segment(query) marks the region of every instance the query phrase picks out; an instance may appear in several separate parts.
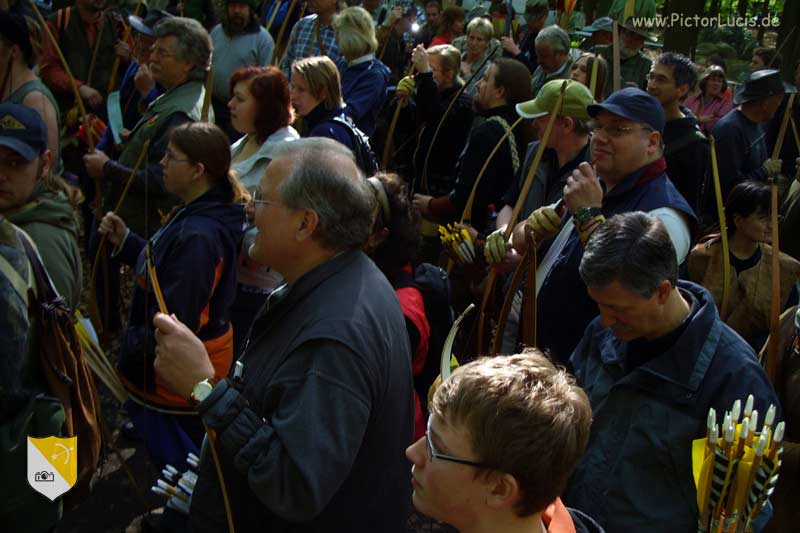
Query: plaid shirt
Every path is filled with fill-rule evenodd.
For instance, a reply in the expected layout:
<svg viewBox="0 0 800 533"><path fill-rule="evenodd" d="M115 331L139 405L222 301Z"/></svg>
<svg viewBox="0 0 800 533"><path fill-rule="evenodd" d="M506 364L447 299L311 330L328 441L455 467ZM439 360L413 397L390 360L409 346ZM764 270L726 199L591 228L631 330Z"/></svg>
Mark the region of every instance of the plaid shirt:
<svg viewBox="0 0 800 533"><path fill-rule="evenodd" d="M281 69L287 77L291 80L291 65L295 60L320 55L326 55L336 64L340 72L343 72L347 65L336 44L334 28L330 25L320 27L318 36L316 30L318 15L312 14L300 19L293 29L290 37L287 51L281 65ZM322 43L322 49L320 49L320 39Z"/></svg>

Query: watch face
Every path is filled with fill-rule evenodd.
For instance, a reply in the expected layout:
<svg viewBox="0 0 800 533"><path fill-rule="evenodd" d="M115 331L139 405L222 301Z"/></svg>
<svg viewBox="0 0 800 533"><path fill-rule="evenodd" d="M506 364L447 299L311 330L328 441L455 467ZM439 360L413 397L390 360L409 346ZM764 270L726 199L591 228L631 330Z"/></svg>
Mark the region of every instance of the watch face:
<svg viewBox="0 0 800 533"><path fill-rule="evenodd" d="M196 384L193 389L192 395L195 401L201 402L208 397L213 389L212 385L206 380L204 380Z"/></svg>

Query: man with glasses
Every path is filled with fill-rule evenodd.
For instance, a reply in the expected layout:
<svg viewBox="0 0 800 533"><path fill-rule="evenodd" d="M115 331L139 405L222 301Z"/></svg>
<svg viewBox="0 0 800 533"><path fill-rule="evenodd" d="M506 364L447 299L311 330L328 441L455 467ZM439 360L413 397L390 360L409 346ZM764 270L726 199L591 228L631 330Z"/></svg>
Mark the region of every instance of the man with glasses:
<svg viewBox="0 0 800 533"><path fill-rule="evenodd" d="M564 205L568 213L556 239L543 242L542 259L537 277L541 284L538 293L537 327L539 346L550 350L551 355L559 362L566 363L588 324L597 314L597 306L589 297L578 275L578 271L586 240L608 218L616 214L633 211L647 211L663 221L673 242L679 265L687 257L691 243L691 229L697 221L693 211L668 178L662 143L665 120L663 109L656 98L637 88L627 88L614 93L603 103L588 105L588 113L594 120L591 147L594 164L581 163L567 180L564 190ZM535 217L529 221L540 243L558 231L561 213L547 207L546 220Z"/></svg>
<svg viewBox="0 0 800 533"><path fill-rule="evenodd" d="M155 26L156 40L151 50L149 66L154 82L164 89L164 93L150 104L124 143L122 151L117 161L111 160L106 153L96 150L83 157L89 177L98 178L109 184L102 203L110 210L117 202L137 160L148 140L149 147L134 183L117 213L134 232L147 238L160 227L161 213L167 214L177 200L165 191L160 163L168 144L168 133L172 128L185 123L200 120L205 93L203 85L208 69L212 46L209 34L196 20L178 17L165 18Z"/></svg>
<svg viewBox="0 0 800 533"><path fill-rule="evenodd" d="M409 341L403 315L393 288L372 261L361 251L371 234L376 196L357 168L351 150L328 138L312 137L283 144L267 168L254 201L258 234L248 253L255 260L272 266L287 282L272 293L253 322L247 344L229 379L212 384L213 370L201 342L178 320L158 313L155 318L157 347L155 364L161 378L172 389L194 399L205 424L214 432L223 475L218 476L207 443L200 461L199 477L192 496L190 519L195 533L227 530L220 479L225 479L237 531L282 531L403 532L411 489L403 451L412 440L414 415Z"/></svg>
<svg viewBox="0 0 800 533"><path fill-rule="evenodd" d="M588 443L592 414L587 397L565 370L556 368L539 350L529 349L520 354L505 357L483 358L460 367L437 390L432 398L426 435L405 451L412 464L413 504L419 512L454 526L460 531L483 532L601 531L595 522L582 513L566 509L559 498L573 470L580 460Z"/></svg>

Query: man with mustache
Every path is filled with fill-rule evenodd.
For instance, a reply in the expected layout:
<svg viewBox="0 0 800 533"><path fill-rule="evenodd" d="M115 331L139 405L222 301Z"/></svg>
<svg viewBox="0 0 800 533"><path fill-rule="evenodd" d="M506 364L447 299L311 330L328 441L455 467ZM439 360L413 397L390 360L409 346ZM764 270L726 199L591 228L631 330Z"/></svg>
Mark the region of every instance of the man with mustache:
<svg viewBox="0 0 800 533"><path fill-rule="evenodd" d="M594 131L591 141L592 156L596 164L581 163L567 180L564 190L564 204L572 219L561 221L553 208L548 207L550 226L555 219L556 232L560 221L561 229L555 240L544 242L550 235L539 227L534 229L537 241L543 243L541 265L552 264L550 270L536 275L542 282L538 295L537 327L539 347L549 350L555 361L566 364L585 328L597 314L597 306L587 293L578 273L586 242L591 234L613 215L633 211L649 212L662 220L673 243L678 264L683 262L690 248L690 228L695 225L696 218L691 208L669 179L663 153L664 111L656 98L637 88L625 88L611 95L604 103L588 105L588 113L594 120Z"/></svg>
<svg viewBox="0 0 800 533"><path fill-rule="evenodd" d="M257 16L258 0L231 0L227 2L224 20L210 31L214 51L213 58L214 79L213 102L216 124L226 132L233 142L240 135L232 129L227 104L231 97L229 83L231 75L240 67L269 65L275 45L273 38L267 30L259 24Z"/></svg>

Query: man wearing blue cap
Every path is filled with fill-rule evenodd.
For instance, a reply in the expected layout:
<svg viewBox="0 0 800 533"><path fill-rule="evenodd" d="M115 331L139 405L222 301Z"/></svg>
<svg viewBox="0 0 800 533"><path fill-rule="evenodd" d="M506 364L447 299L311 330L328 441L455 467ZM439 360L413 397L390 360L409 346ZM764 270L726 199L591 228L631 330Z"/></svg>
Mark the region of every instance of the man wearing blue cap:
<svg viewBox="0 0 800 533"><path fill-rule="evenodd" d="M30 108L15 104L0 104L0 214L27 232L39 248L43 263L53 281L56 288L71 309L76 309L79 302L81 289L81 263L77 240L79 229L74 207L70 202L73 193L60 178L52 175L54 155L47 147L47 131L38 113Z"/></svg>
<svg viewBox="0 0 800 533"><path fill-rule="evenodd" d="M557 361L566 363L588 324L597 314L598 308L587 293L578 273L585 243L591 233L613 215L633 211L645 211L657 216L665 225L676 250L678 264L682 263L690 248L690 228L696 221L693 211L668 178L663 153L662 139L665 121L663 109L656 99L640 89L626 88L611 95L604 103L588 105L588 113L595 120L591 146L594 165L582 162L567 180L564 190L564 203L571 218L565 218L557 239L546 243L537 278L542 280L538 295L537 327L539 346L548 350ZM532 221L538 242L549 236L543 226ZM550 270L542 270L545 264Z"/></svg>

